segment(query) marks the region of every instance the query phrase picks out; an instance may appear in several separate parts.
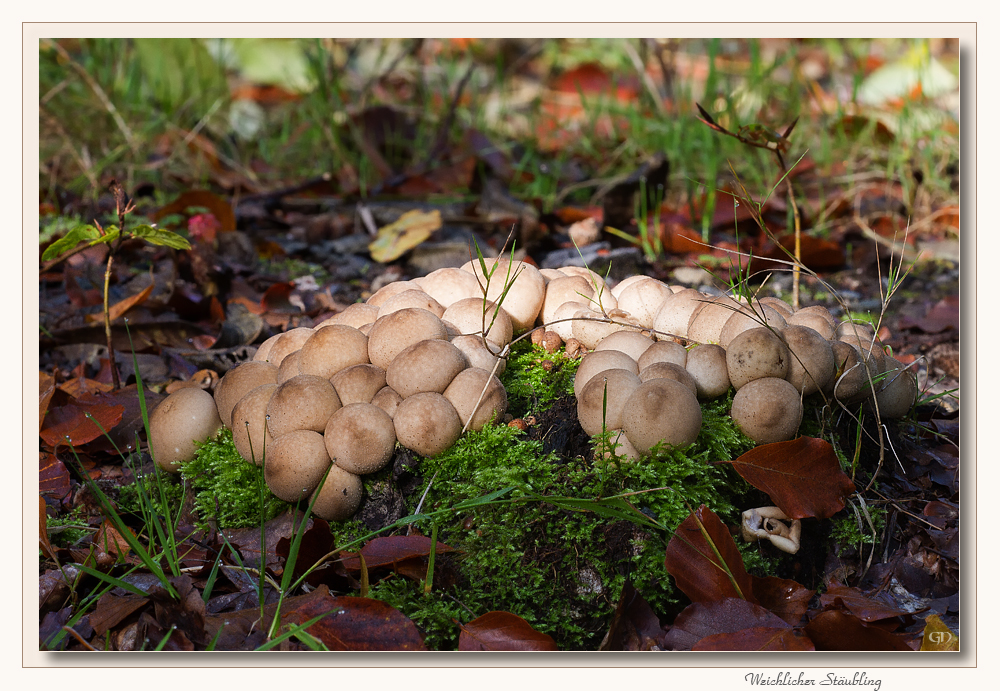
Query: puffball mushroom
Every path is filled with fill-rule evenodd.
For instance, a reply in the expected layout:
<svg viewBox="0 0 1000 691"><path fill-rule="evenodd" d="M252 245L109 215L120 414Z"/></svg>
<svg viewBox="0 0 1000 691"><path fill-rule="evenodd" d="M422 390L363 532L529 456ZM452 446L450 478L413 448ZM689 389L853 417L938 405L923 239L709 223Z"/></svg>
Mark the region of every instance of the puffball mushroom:
<svg viewBox="0 0 1000 691"><path fill-rule="evenodd" d="M740 388L734 397L730 413L732 419L745 434L759 444L770 443L789 440L795 437L802 420L803 408L799 393L792 384L782 378L766 377L751 381Z"/></svg>
<svg viewBox="0 0 1000 691"><path fill-rule="evenodd" d="M284 358L279 368L277 383L279 384L283 383L289 379L300 374L299 369L299 361L301 357L301 350L297 350Z"/></svg>
<svg viewBox="0 0 1000 691"><path fill-rule="evenodd" d="M604 449L602 456L605 460L612 460L612 455L611 450L614 449L614 454L626 461L635 461L639 459L641 454L639 453L628 439L623 430L618 429L616 430L610 430L610 438L609 448Z"/></svg>
<svg viewBox="0 0 1000 691"><path fill-rule="evenodd" d="M740 333L730 344L726 352L726 358L729 377L733 386L738 390L751 380L768 377L785 378L788 374L790 354L787 347L781 338L766 327L757 327Z"/></svg>
<svg viewBox="0 0 1000 691"><path fill-rule="evenodd" d="M887 356L885 375L880 388L876 395L876 400L880 417L887 419L898 419L904 417L915 402L918 392L917 382L911 371L904 365L893 357Z"/></svg>
<svg viewBox="0 0 1000 691"><path fill-rule="evenodd" d="M289 502L297 502L308 497L317 486L331 461L326 449L323 435L313 430L299 429L275 438L268 450L264 470L265 481L272 493L280 499Z"/></svg>
<svg viewBox="0 0 1000 691"><path fill-rule="evenodd" d="M676 448L686 446L696 441L701 428L702 420L701 408L694 394L684 384L668 379L654 379L643 383L634 390L626 402L622 416L622 428L630 442L640 454L647 454L659 441Z"/></svg>
<svg viewBox="0 0 1000 691"><path fill-rule="evenodd" d="M577 312L572 316L576 317L572 323L573 337L582 343L587 349L594 349L600 341L612 334L623 330L640 331L642 327L632 320L630 316L618 309L610 311L607 315L589 309ZM626 324L633 324L633 327Z"/></svg>
<svg viewBox="0 0 1000 691"><path fill-rule="evenodd" d="M547 328L559 335L564 341L568 341L573 335L574 321L564 321L571 320L579 314L589 313L591 311L588 305L579 301L568 301L560 305L556 310L548 324Z"/></svg>
<svg viewBox="0 0 1000 691"><path fill-rule="evenodd" d="M361 331L353 327L341 324L334 324L318 328L302 346L299 361L299 374L306 374L328 379L345 368L359 364L368 364L369 340Z"/></svg>
<svg viewBox="0 0 1000 691"><path fill-rule="evenodd" d="M445 310L442 319L453 324L460 335L474 335L482 333L484 326L489 329L485 337L498 346L504 346L511 342L513 334L513 325L509 315L502 307L491 301L480 298L465 298L455 302Z"/></svg>
<svg viewBox="0 0 1000 691"><path fill-rule="evenodd" d="M255 361L267 361L269 353L274 344L284 333L278 333L266 339L258 348L252 360Z"/></svg>
<svg viewBox="0 0 1000 691"><path fill-rule="evenodd" d="M341 406L341 402L332 383L327 379L314 375L305 374L297 376L278 386L267 405L267 429L275 439L291 431L305 429L320 432L326 427L327 421Z"/></svg>
<svg viewBox="0 0 1000 691"><path fill-rule="evenodd" d="M686 366L688 354L688 352L683 346L672 340L656 341L643 352L637 361L640 370L655 362L672 362L681 366Z"/></svg>
<svg viewBox="0 0 1000 691"><path fill-rule="evenodd" d="M824 339L829 340L836 338L836 330L837 322L825 307L816 305L799 309L790 317L786 321L788 325L793 325L806 326L813 329L819 333Z"/></svg>
<svg viewBox="0 0 1000 691"><path fill-rule="evenodd" d="M397 408L399 403L402 401L402 397L393 389L389 386L385 386L377 392L370 402L384 411L391 417L393 417Z"/></svg>
<svg viewBox="0 0 1000 691"><path fill-rule="evenodd" d="M344 521L350 518L357 510L360 505L363 495L363 484L360 477L333 464L324 482L315 490L310 498L311 502L314 496L313 513L323 519L329 521Z"/></svg>
<svg viewBox="0 0 1000 691"><path fill-rule="evenodd" d="M450 342L462 352L471 367L475 367L492 372L499 359L499 365L495 373L499 375L503 373L506 365L506 361L498 358L501 348L494 343L486 342L479 335L463 335L452 338Z"/></svg>
<svg viewBox="0 0 1000 691"><path fill-rule="evenodd" d="M744 306L740 303L727 295L721 295L702 303L691 316L687 331L687 339L701 343L720 343L722 329L731 317Z"/></svg>
<svg viewBox="0 0 1000 691"><path fill-rule="evenodd" d="M719 345L727 347L738 334L748 329L766 325L778 330L786 327L786 321L782 314L772 307L755 302L753 308L746 306L733 313L725 323L719 335Z"/></svg>
<svg viewBox="0 0 1000 691"><path fill-rule="evenodd" d="M415 289L420 289L420 286L412 281L394 281L385 285L370 296L366 301L366 303L373 306L380 307L386 301L392 297L405 291Z"/></svg>
<svg viewBox="0 0 1000 691"><path fill-rule="evenodd" d="M441 393L426 392L414 395L402 400L396 409L393 419L397 439L403 446L420 455L430 457L438 454L451 447L461 435L462 423L458 414L454 407Z"/></svg>
<svg viewBox="0 0 1000 691"><path fill-rule="evenodd" d="M607 369L595 374L584 387L577 398L577 408L578 418L582 428L590 436L594 436L606 429L621 428L625 405L633 391L642 383L637 375L626 369Z"/></svg>
<svg viewBox="0 0 1000 691"><path fill-rule="evenodd" d="M420 308L431 312L440 318L446 309L432 297L422 290L416 289L410 289L397 294L384 301L379 307L378 318L405 308Z"/></svg>
<svg viewBox="0 0 1000 691"><path fill-rule="evenodd" d="M441 319L432 313L420 308L404 308L380 318L373 324L368 335L368 354L371 363L386 370L394 358L409 346L426 339L448 340L448 333Z"/></svg>
<svg viewBox="0 0 1000 691"><path fill-rule="evenodd" d="M584 356L577 370L574 381L574 392L578 399L583 389L592 377L599 372L609 369L625 369L638 376L638 364L630 357L619 350L604 350L600 351L594 351Z"/></svg>
<svg viewBox="0 0 1000 691"><path fill-rule="evenodd" d="M194 458L197 449L196 442L202 442L216 435L223 425L213 398L209 393L199 388L181 388L162 400L149 417L149 446L156 463L160 469L173 473L178 472L181 464Z"/></svg>
<svg viewBox="0 0 1000 691"><path fill-rule="evenodd" d="M482 290L474 275L457 267L447 267L438 269L421 278L413 280L429 295L446 309L459 300L470 298L482 297Z"/></svg>
<svg viewBox="0 0 1000 691"><path fill-rule="evenodd" d="M619 350L638 362L647 349L654 345L654 341L644 334L633 331L619 331L609 335L596 345L595 351L608 350Z"/></svg>
<svg viewBox="0 0 1000 691"><path fill-rule="evenodd" d="M792 324L782 329L781 334L791 354L786 379L806 396L826 388L832 379L836 370L833 350L829 341L818 332L807 326Z"/></svg>
<svg viewBox="0 0 1000 691"><path fill-rule="evenodd" d="M369 364L357 364L342 370L330 378L343 407L354 403L370 403L375 395L386 386L386 372L377 366Z"/></svg>
<svg viewBox="0 0 1000 691"><path fill-rule="evenodd" d="M252 390L239 400L233 410L232 417L232 429L234 446L245 461L260 466L273 440L266 426L267 406L273 393L277 388L277 384L266 384Z"/></svg>
<svg viewBox="0 0 1000 691"><path fill-rule="evenodd" d="M835 373L824 392L833 394L836 399L846 402L857 396L868 384L868 370L857 347L842 341L837 340L829 342L834 355Z"/></svg>
<svg viewBox="0 0 1000 691"><path fill-rule="evenodd" d="M692 375L683 367L674 363L659 362L655 362L640 370L639 379L644 382L654 379L661 378L673 379L685 385L697 396L698 391L696 382Z"/></svg>
<svg viewBox="0 0 1000 691"><path fill-rule="evenodd" d="M653 328L654 320L656 315L666 298L673 295L669 287L660 281L647 277L646 280L635 281L619 292L617 296L619 309L629 314L635 322L647 328Z"/></svg>
<svg viewBox="0 0 1000 691"><path fill-rule="evenodd" d="M485 298L497 302L509 284L509 289L501 305L508 313L515 332L522 332L532 327L541 309L545 291L545 280L535 267L522 261L512 261L508 259L485 259L486 272L491 272L488 281L488 289ZM465 263L461 268L477 276L481 285L487 286L487 279L478 260Z"/></svg>
<svg viewBox="0 0 1000 691"><path fill-rule="evenodd" d="M452 404L458 414L463 427L467 425L469 430L479 431L493 418L502 418L507 409L507 397L505 389L497 377L492 375L489 370L471 367L459 373L443 392L444 397Z"/></svg>
<svg viewBox="0 0 1000 691"><path fill-rule="evenodd" d="M365 303L353 303L347 307L341 312L318 324L316 328L334 325L341 325L353 327L359 329L365 325L373 323L377 319L379 308L378 306Z"/></svg>
<svg viewBox="0 0 1000 691"><path fill-rule="evenodd" d="M297 327L286 332L275 342L268 354L268 361L279 366L286 356L300 349L303 345L311 336L314 330L307 327Z"/></svg>
<svg viewBox="0 0 1000 691"><path fill-rule="evenodd" d="M442 393L458 373L467 367L467 362L462 352L448 341L433 339L428 339L413 344L398 354L391 362L386 370L386 383L401 395L404 399L416 394L426 392Z"/></svg>
<svg viewBox="0 0 1000 691"><path fill-rule="evenodd" d="M653 327L659 338L663 333L681 338L687 338L688 332L688 325L694 312L708 297L693 289L683 289L664 298L663 302L654 317Z"/></svg>
<svg viewBox="0 0 1000 691"><path fill-rule="evenodd" d="M356 403L341 408L330 417L323 434L326 451L337 466L357 475L363 475L377 472L386 466L392 458L396 440L393 420L383 409L368 403Z"/></svg>
<svg viewBox="0 0 1000 691"><path fill-rule="evenodd" d="M717 398L727 392L731 386L726 359L726 350L715 344L703 344L693 347L687 354L685 368L695 381L697 389L697 397L702 400Z"/></svg>
<svg viewBox="0 0 1000 691"><path fill-rule="evenodd" d="M233 409L238 401L251 390L265 384L276 384L279 370L277 366L270 362L256 361L250 361L237 366L226 372L216 387L214 396L220 418L227 427L232 427L232 415Z"/></svg>

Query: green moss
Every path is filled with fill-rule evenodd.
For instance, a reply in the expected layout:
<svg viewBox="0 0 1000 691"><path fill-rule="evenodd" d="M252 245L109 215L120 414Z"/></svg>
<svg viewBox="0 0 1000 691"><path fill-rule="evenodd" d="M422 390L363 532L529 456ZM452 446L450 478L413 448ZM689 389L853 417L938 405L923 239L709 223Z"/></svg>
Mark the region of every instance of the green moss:
<svg viewBox="0 0 1000 691"><path fill-rule="evenodd" d="M550 354L539 346L533 345L527 338L511 345L511 355L500 379L506 389L508 398L508 411L515 417L521 417L544 410L554 401L573 392L573 379L579 364L579 360L568 357L563 349ZM551 367L546 369L545 361L551 363Z"/></svg>
<svg viewBox="0 0 1000 691"><path fill-rule="evenodd" d="M868 510L872 525L852 512L846 516L832 520L831 538L836 542L844 546L852 546L859 549L862 545L874 545L885 527L886 521L886 510L881 507L869 505Z"/></svg>
<svg viewBox="0 0 1000 691"><path fill-rule="evenodd" d="M124 510L138 515L143 513L142 508L144 503L152 502L158 513L169 511L175 514L182 503L184 498L184 487L179 477L170 473L160 472L145 475L133 468L137 482L120 487L117 499L117 506Z"/></svg>
<svg viewBox="0 0 1000 691"><path fill-rule="evenodd" d="M193 460L183 465L180 474L192 487L196 511L203 520L214 519L220 528L233 528L259 526L262 519L261 500L264 499L263 521L268 521L290 505L271 494L264 483L263 470L247 462L241 457L233 444L231 430L223 430L216 439L207 441L200 446Z"/></svg>

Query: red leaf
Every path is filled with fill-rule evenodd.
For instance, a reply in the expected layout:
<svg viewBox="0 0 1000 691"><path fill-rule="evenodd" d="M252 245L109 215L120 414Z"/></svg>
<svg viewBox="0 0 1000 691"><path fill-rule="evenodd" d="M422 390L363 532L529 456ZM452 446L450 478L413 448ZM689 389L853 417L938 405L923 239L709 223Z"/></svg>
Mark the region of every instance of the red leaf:
<svg viewBox="0 0 1000 691"><path fill-rule="evenodd" d="M55 380L53 376L39 370L39 429L41 429L42 422L48 409L48 407L55 390Z"/></svg>
<svg viewBox="0 0 1000 691"><path fill-rule="evenodd" d="M775 629L792 629L789 625L777 616L759 605L737 598L725 598L718 601L692 604L679 614L670 630L665 637L665 643L673 650L690 650L701 640L709 636L732 633L756 627Z"/></svg>
<svg viewBox="0 0 1000 691"><path fill-rule="evenodd" d="M797 519L810 517L829 518L844 508L846 497L855 491L854 484L840 468L839 461L831 445L822 439L801 437L794 440L760 445L731 462L738 473L752 485L768 494L773 502L790 518Z"/></svg>
<svg viewBox="0 0 1000 691"><path fill-rule="evenodd" d="M335 597L325 595L305 602L285 614L282 619L291 623L303 623L321 614L325 617L305 630L323 642L330 650L349 651L425 650L422 638L413 622L397 610L378 600L359 597Z"/></svg>
<svg viewBox="0 0 1000 691"><path fill-rule="evenodd" d="M208 190L191 190L181 194L177 199L156 211L153 217L156 222L168 215L178 214L187 216L192 208L207 209L218 223L218 229L222 232L230 232L236 229L235 215L229 202Z"/></svg>
<svg viewBox="0 0 1000 691"><path fill-rule="evenodd" d="M661 648L664 631L657 617L643 597L630 583L626 581L607 634L600 647L601 650L620 651L631 651L650 650L654 645Z"/></svg>
<svg viewBox="0 0 1000 691"><path fill-rule="evenodd" d="M852 614L842 610L830 610L819 613L804 629L815 644L817 650L857 651L908 651L912 649L904 637L888 632L883 629L865 624Z"/></svg>
<svg viewBox="0 0 1000 691"><path fill-rule="evenodd" d="M88 404L78 402L50 410L45 419L47 426L40 431L40 435L47 445L53 448L60 444L70 444L77 446L93 440L102 434L101 427L107 432L121 421L124 410L122 405ZM88 412L101 425L100 429L92 420L87 417Z"/></svg>
<svg viewBox="0 0 1000 691"><path fill-rule="evenodd" d="M797 630L786 628L762 627L752 627L735 632L710 635L697 642L691 649L697 651L814 651L815 647L810 639Z"/></svg>
<svg viewBox="0 0 1000 691"><path fill-rule="evenodd" d="M782 579L775 577L762 577L751 576L754 594L760 604L793 626L798 625L808 610L809 603L815 592L806 588L793 580Z"/></svg>
<svg viewBox="0 0 1000 691"><path fill-rule="evenodd" d="M63 462L51 453L40 451L39 456L40 465L39 480L39 493L61 499L67 496L71 490L69 473Z"/></svg>
<svg viewBox="0 0 1000 691"><path fill-rule="evenodd" d="M262 297L260 304L260 308L263 312L274 311L285 312L287 311L298 312L299 308L294 305L290 302L289 298L295 287L294 282L280 282L274 284L267 289Z"/></svg>
<svg viewBox="0 0 1000 691"><path fill-rule="evenodd" d="M740 554L728 530L718 517L703 505L678 526L666 549L665 565L667 570L674 578L679 589L694 602L713 601L731 597L756 602L752 589L752 582L746 571ZM721 563L716 551L723 557ZM702 526L707 534L702 533Z"/></svg>
<svg viewBox="0 0 1000 691"><path fill-rule="evenodd" d="M833 582L824 594L820 595L820 603L824 608L831 607L845 608L860 620L869 623L901 616L906 616L909 612L891 607L885 603L871 598L858 589L841 585Z"/></svg>
<svg viewBox="0 0 1000 691"><path fill-rule="evenodd" d="M459 651L557 651L556 644L551 637L532 628L524 619L508 612L492 611L462 626L459 641Z"/></svg>
<svg viewBox="0 0 1000 691"><path fill-rule="evenodd" d="M431 539L420 535L406 535L375 538L366 544L361 551L368 569L386 566L392 566L399 562L416 557L427 557L430 553ZM361 567L359 558L353 553L342 552L344 567L349 571L360 571ZM436 546L436 554L454 551L451 547L443 543L438 542Z"/></svg>
<svg viewBox="0 0 1000 691"><path fill-rule="evenodd" d="M933 306L923 318L915 319L903 316L900 321L900 327L906 329L918 329L925 333L939 333L950 328L957 332L960 326L960 299L958 295L946 297Z"/></svg>

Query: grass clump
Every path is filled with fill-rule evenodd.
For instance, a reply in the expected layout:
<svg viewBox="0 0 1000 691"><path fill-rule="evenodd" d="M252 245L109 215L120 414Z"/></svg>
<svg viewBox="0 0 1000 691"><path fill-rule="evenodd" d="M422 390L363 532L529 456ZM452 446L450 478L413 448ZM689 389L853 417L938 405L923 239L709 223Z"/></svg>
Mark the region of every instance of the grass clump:
<svg viewBox="0 0 1000 691"><path fill-rule="evenodd" d="M194 493L195 509L202 520L214 519L219 528L235 528L259 526L262 520L266 522L286 509L289 504L274 496L264 485L263 470L247 462L240 456L233 443L231 430L225 429L215 439L207 441L199 447L194 459L182 466L180 474L190 485ZM260 505L264 497L263 513Z"/></svg>

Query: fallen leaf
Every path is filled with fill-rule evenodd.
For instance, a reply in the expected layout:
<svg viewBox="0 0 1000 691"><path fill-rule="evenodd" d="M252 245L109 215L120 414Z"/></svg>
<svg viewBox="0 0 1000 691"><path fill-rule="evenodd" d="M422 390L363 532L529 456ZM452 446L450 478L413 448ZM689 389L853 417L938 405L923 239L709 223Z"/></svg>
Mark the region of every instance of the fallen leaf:
<svg viewBox="0 0 1000 691"><path fill-rule="evenodd" d="M397 610L378 600L359 597L333 597L328 594L297 605L282 616L282 621L299 625L323 613L323 618L306 629L308 633L323 642L330 650L347 651L380 651L425 650L421 635L412 621Z"/></svg>
<svg viewBox="0 0 1000 691"><path fill-rule="evenodd" d="M798 625L808 610L809 603L815 593L794 581L775 577L763 577L751 576L754 594L760 604L793 626Z"/></svg>
<svg viewBox="0 0 1000 691"><path fill-rule="evenodd" d="M459 638L459 651L556 651L557 647L553 638L532 628L523 618L507 612L493 611L461 626L461 632Z"/></svg>
<svg viewBox="0 0 1000 691"><path fill-rule="evenodd" d="M726 597L712 602L696 602L690 605L679 614L665 637L665 642L672 650L691 650L700 641L709 636L726 633L732 633L755 627L791 629L790 625L761 606L739 598Z"/></svg>
<svg viewBox="0 0 1000 691"><path fill-rule="evenodd" d="M143 303L151 295L155 285L152 283L138 293L109 306L108 310L110 321L113 322L120 318L132 308ZM104 314L94 314L86 315L86 321L93 323L99 322L104 324Z"/></svg>
<svg viewBox="0 0 1000 691"><path fill-rule="evenodd" d="M370 570L381 567L392 567L394 570L408 560L430 556L431 540L427 536L415 535L392 536L376 538L368 542L361 550L361 554L364 558L366 567ZM357 572L361 570L361 562L355 552L342 552L343 564L345 569L350 572ZM453 548L443 543L437 542L435 550L437 554L452 552Z"/></svg>
<svg viewBox="0 0 1000 691"><path fill-rule="evenodd" d="M207 209L215 218L218 222L220 232L230 232L236 229L235 215L231 206L228 202L212 192L205 190L190 190L183 193L172 202L158 209L153 216L154 221L158 221L166 216L176 214L188 216L190 209Z"/></svg>
<svg viewBox="0 0 1000 691"><path fill-rule="evenodd" d="M54 551L48 537L47 530L47 517L45 499L39 495L39 534L40 548L46 557L54 560Z"/></svg>
<svg viewBox="0 0 1000 691"><path fill-rule="evenodd" d="M805 631L815 645L817 650L844 651L912 651L905 638L875 626L866 625L851 613L843 610L829 610L820 613L805 627Z"/></svg>
<svg viewBox="0 0 1000 691"><path fill-rule="evenodd" d="M141 596L133 594L118 596L111 593L107 593L98 600L94 613L90 616L90 622L97 634L102 637L106 631L116 626L136 611L148 604L149 600L146 596Z"/></svg>
<svg viewBox="0 0 1000 691"><path fill-rule="evenodd" d="M433 232L441 227L442 223L440 211L436 209L430 212L414 210L405 213L396 221L379 229L377 237L369 246L372 258L376 261L386 263L393 261L409 250L426 240Z"/></svg>
<svg viewBox="0 0 1000 691"><path fill-rule="evenodd" d="M55 380L53 376L45 372L39 371L39 430L41 430L42 422L48 409L48 407L55 390Z"/></svg>
<svg viewBox="0 0 1000 691"><path fill-rule="evenodd" d="M692 646L692 650L697 651L814 651L815 647L810 639L799 631L794 629L774 627L752 627L729 633L713 634L702 639Z"/></svg>
<svg viewBox="0 0 1000 691"><path fill-rule="evenodd" d="M749 574L745 570L741 555L727 528L711 510L702 505L677 527L666 549L665 564L668 573L673 576L678 588L694 602L714 601L726 598L741 598L756 603Z"/></svg>
<svg viewBox="0 0 1000 691"><path fill-rule="evenodd" d="M860 620L869 623L881 620L907 615L909 612L891 607L885 603L871 598L857 588L844 586L834 581L820 597L820 603L822 607L836 606L845 608Z"/></svg>
<svg viewBox="0 0 1000 691"><path fill-rule="evenodd" d="M91 441L102 435L102 429L106 431L111 429L121 421L124 410L122 405L108 405L96 403L89 405L78 402L50 410L45 419L46 425L40 432L41 437L49 447L54 448L62 443L77 446Z"/></svg>
<svg viewBox="0 0 1000 691"><path fill-rule="evenodd" d="M731 462L742 477L755 487L768 494L773 502L792 520L810 517L829 518L844 508L846 497L855 491L854 484L842 470L832 446L824 440L810 437L800 437L794 440L760 445Z"/></svg>
<svg viewBox="0 0 1000 691"><path fill-rule="evenodd" d="M599 650L620 651L641 651L650 650L655 646L662 648L662 639L664 631L657 617L641 594L630 583L626 582L624 586L607 634Z"/></svg>
<svg viewBox="0 0 1000 691"><path fill-rule="evenodd" d="M52 453L40 451L39 456L40 465L39 470L39 493L59 499L67 497L71 491L70 476L65 464Z"/></svg>
<svg viewBox="0 0 1000 691"><path fill-rule="evenodd" d="M920 651L960 651L959 637L948 628L937 614L931 614L926 619Z"/></svg>
<svg viewBox="0 0 1000 691"><path fill-rule="evenodd" d="M96 380L86 378L81 376L70 379L59 385L58 389L66 393L74 398L78 398L87 394L98 392L105 392L113 390L113 385L104 383Z"/></svg>

